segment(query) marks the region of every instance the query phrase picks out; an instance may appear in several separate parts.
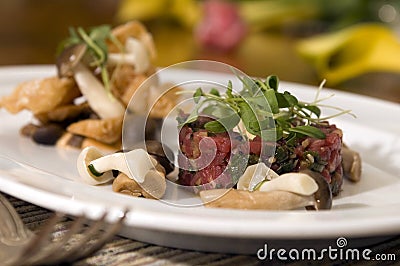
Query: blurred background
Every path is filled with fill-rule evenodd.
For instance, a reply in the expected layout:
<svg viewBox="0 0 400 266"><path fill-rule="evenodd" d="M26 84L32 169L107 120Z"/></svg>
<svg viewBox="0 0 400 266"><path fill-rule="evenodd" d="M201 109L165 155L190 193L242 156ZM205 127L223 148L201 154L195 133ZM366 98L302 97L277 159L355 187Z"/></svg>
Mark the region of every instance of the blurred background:
<svg viewBox="0 0 400 266"><path fill-rule="evenodd" d="M155 65L162 66L193 59L205 59L221 61L235 66L249 75L263 77L272 74L278 75L281 80L303 83L318 86L323 79L327 80L327 87L371 96L400 103L400 0L342 0L330 1L308 0L239 0L233 1L211 0L60 0L1 0L0 5L0 65L53 64L55 60L57 47L60 42L68 36L68 28L80 26L87 28L102 24L116 25L135 19L142 21L153 35L158 53Z"/></svg>

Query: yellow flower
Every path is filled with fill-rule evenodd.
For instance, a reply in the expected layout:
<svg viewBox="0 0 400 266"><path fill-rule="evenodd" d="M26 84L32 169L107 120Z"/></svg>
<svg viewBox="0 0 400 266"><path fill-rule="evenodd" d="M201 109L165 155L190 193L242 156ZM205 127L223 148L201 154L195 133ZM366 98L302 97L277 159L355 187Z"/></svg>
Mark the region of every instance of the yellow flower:
<svg viewBox="0 0 400 266"><path fill-rule="evenodd" d="M400 73L400 43L395 34L388 28L379 24L360 24L332 33L320 35L300 41L297 45L298 52L313 64L319 76L326 79L328 84L332 86L369 72L395 72Z"/></svg>

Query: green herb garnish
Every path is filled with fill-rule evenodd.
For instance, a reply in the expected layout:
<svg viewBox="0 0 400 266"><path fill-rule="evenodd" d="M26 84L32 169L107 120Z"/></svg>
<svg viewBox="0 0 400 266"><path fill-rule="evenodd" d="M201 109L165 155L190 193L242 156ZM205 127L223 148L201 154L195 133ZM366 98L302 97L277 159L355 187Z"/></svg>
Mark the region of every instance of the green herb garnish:
<svg viewBox="0 0 400 266"><path fill-rule="evenodd" d="M58 50L58 53L67 48L74 45L83 44L86 46L85 59L88 59L88 63L90 67L98 68L100 72L102 80L104 84L105 89L109 92L110 84L110 80L106 65L108 57L108 47L106 42L109 40L115 44L123 52L123 47L115 37L111 33L111 26L107 25L100 25L102 26L93 27L87 32L81 27L73 28L69 28L70 35L66 40L62 41Z"/></svg>
<svg viewBox="0 0 400 266"><path fill-rule="evenodd" d="M319 99L319 95L323 82L319 88L315 100L310 103L300 101L288 91L278 92L279 81L278 77L273 75L268 77L263 81L259 79L252 79L248 77L239 77L243 85L242 90L237 93L233 91L232 82L229 81L226 88L226 92L222 94L214 88L207 92L199 88L194 92L193 97L196 106L189 116L181 125L193 122L197 119L199 115L208 115L216 119L203 125L209 131L215 133L219 133L242 127L248 132L254 135L259 136L266 141L276 141L283 138L290 142L294 142L297 137L307 136L322 139L326 136L316 125L321 124L328 119L352 111L325 105L324 106L341 111L335 115L327 117L321 117L320 102L324 99Z"/></svg>

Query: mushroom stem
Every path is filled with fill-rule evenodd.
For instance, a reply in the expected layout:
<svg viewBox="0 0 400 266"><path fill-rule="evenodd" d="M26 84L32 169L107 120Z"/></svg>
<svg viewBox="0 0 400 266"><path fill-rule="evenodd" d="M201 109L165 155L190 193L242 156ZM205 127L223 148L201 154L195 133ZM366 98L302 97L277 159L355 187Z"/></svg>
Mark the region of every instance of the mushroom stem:
<svg viewBox="0 0 400 266"><path fill-rule="evenodd" d="M200 192L200 196L206 207L221 208L244 209L280 210L286 210L295 209L308 206L313 206L315 203L314 197L301 195L286 191L270 191L266 192L262 191L254 191L229 189L216 189L214 190L205 190Z"/></svg>
<svg viewBox="0 0 400 266"><path fill-rule="evenodd" d="M110 118L119 117L124 115L125 109L123 105L116 99L106 92L105 88L102 84L91 72L88 68L81 63L78 63L74 69L74 76L75 80L79 87L82 93L86 98L91 108L103 119Z"/></svg>
<svg viewBox="0 0 400 266"><path fill-rule="evenodd" d="M146 175L151 169L155 169L157 162L155 159L148 155L146 151L142 149L136 149L129 152L124 153L120 152L104 156L90 162L88 166L89 169L93 174L102 173L113 170L117 170L125 174L139 183L143 183Z"/></svg>
<svg viewBox="0 0 400 266"><path fill-rule="evenodd" d="M143 73L150 67L150 57L148 52L146 48L143 43L136 39L131 37L126 40L125 47L125 53L109 53L108 58L108 62L110 65L125 64L129 64L135 67L134 73L139 74Z"/></svg>

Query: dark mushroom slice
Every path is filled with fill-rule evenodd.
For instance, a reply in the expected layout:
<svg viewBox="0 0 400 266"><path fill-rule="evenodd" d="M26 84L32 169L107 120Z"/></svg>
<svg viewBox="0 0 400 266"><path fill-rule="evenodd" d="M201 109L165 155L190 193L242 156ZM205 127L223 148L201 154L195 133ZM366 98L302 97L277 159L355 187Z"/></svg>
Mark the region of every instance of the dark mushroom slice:
<svg viewBox="0 0 400 266"><path fill-rule="evenodd" d="M37 143L45 145L55 145L57 142L65 132L65 130L60 126L56 124L47 124L49 125L44 125L37 128L32 135L32 139Z"/></svg>
<svg viewBox="0 0 400 266"><path fill-rule="evenodd" d="M356 182L358 182L361 178L362 167L362 162L361 157L359 153L345 146L343 147L342 148L342 159L343 173L345 177L351 181Z"/></svg>
<svg viewBox="0 0 400 266"><path fill-rule="evenodd" d="M73 77L74 73L74 69L77 64L81 61L88 47L84 44L76 44L65 48L57 58L56 61L57 72L59 77Z"/></svg>
<svg viewBox="0 0 400 266"><path fill-rule="evenodd" d="M305 208L308 210L326 210L331 209L332 205L332 192L329 184L326 180L320 173L310 170L306 170L299 171L308 175L314 179L318 185L318 189L314 194L315 199L315 203L314 206L309 206Z"/></svg>

